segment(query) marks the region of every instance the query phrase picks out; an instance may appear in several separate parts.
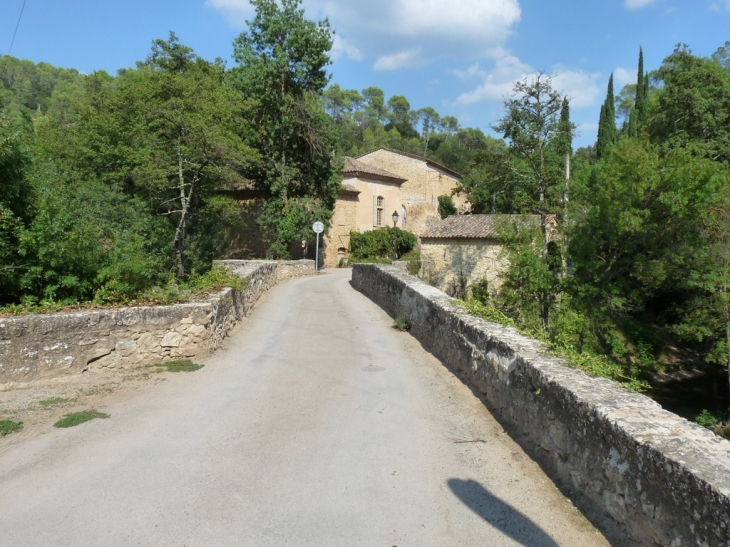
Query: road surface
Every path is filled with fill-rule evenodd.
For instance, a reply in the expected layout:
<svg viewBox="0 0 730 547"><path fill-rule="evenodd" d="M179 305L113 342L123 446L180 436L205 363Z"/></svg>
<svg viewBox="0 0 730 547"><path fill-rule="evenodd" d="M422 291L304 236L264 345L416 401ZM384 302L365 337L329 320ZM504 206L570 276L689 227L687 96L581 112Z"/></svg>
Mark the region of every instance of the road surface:
<svg viewBox="0 0 730 547"><path fill-rule="evenodd" d="M472 392L407 334L392 329L392 319L349 284L350 270L338 270L283 282L268 293L247 320L237 328L225 349L209 358L200 372L170 375L167 382L100 409L112 417L37 436L0 455L0 544L4 546L372 546L376 547L471 546L608 546L607 540L570 504L499 426Z"/></svg>

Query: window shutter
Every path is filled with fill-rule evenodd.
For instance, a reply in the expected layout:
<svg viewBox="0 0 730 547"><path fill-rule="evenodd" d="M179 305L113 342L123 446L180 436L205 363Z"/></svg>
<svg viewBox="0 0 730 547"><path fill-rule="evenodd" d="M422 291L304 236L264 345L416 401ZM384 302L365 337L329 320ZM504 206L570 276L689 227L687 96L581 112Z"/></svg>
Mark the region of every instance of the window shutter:
<svg viewBox="0 0 730 547"><path fill-rule="evenodd" d="M373 220L372 225L374 228L377 227L377 196L373 196Z"/></svg>

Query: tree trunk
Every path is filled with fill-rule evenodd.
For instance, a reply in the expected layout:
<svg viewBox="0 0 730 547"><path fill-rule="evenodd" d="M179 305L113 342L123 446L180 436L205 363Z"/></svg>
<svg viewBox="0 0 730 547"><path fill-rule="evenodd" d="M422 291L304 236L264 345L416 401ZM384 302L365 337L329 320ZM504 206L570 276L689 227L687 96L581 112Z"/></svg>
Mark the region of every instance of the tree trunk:
<svg viewBox="0 0 730 547"><path fill-rule="evenodd" d="M563 198L564 204L564 208L563 225L567 227L568 221L568 216L570 169L570 153L566 153L565 162L565 182ZM561 254L562 276L564 279L567 275L567 241L564 233L561 243Z"/></svg>
<svg viewBox="0 0 730 547"><path fill-rule="evenodd" d="M189 205L189 195L186 195L185 189L184 168L183 158L180 141L178 139L178 188L180 196L180 217L174 238L175 255L177 264L177 278L181 279L185 276L184 261L184 244L185 234Z"/></svg>

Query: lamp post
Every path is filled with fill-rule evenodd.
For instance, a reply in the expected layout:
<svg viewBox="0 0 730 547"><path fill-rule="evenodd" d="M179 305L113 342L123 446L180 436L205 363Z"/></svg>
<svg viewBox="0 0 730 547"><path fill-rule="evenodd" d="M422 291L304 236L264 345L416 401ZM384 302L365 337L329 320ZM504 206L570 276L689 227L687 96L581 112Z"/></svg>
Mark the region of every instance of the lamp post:
<svg viewBox="0 0 730 547"><path fill-rule="evenodd" d="M393 262L397 261L397 224L399 217L397 211L393 211L392 218L394 227L393 242Z"/></svg>

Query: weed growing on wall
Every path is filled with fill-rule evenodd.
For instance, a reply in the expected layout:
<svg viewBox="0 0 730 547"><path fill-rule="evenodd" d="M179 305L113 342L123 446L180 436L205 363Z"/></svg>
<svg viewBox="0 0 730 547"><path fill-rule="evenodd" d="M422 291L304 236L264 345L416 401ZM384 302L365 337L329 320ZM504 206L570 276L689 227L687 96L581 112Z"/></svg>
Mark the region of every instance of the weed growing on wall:
<svg viewBox="0 0 730 547"><path fill-rule="evenodd" d="M506 326L515 328L522 334L539 340L545 344L553 355L565 359L568 366L578 368L595 377L604 377L623 384L635 391L640 392L648 389L649 385L638 377L635 371L627 370L618 363L607 356L585 351L581 352L570 346L551 341L547 331L540 329L527 330L518 328L514 320L510 318L498 309L474 299L459 301L456 304L463 308L471 315Z"/></svg>
<svg viewBox="0 0 730 547"><path fill-rule="evenodd" d="M394 324L393 326L396 330L403 331L407 331L411 328L407 320L404 316L399 316L394 320Z"/></svg>

